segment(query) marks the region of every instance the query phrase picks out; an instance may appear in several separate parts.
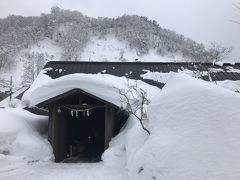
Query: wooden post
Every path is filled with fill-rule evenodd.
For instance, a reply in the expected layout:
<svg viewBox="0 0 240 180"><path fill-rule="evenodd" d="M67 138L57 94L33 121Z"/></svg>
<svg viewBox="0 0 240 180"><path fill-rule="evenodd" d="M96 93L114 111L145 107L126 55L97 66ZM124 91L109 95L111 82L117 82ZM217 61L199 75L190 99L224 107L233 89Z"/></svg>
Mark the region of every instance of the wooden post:
<svg viewBox="0 0 240 180"><path fill-rule="evenodd" d="M52 119L52 144L53 150L55 157L55 162L60 162L66 158L67 150L68 152L67 141L67 111L62 109L61 111L58 111L57 107L55 104L53 108Z"/></svg>
<svg viewBox="0 0 240 180"><path fill-rule="evenodd" d="M53 145L52 141L53 143L53 119L54 115L53 112L54 114L53 107L54 107L51 103L48 107L49 111L48 126L48 140L52 146Z"/></svg>
<svg viewBox="0 0 240 180"><path fill-rule="evenodd" d="M107 106L106 105L105 112L105 149L107 149L109 145L109 143L113 135L113 130L114 128L113 126L114 122L113 124L114 120L114 113L111 109L111 107Z"/></svg>
<svg viewBox="0 0 240 180"><path fill-rule="evenodd" d="M12 99L12 87L13 89L12 84L12 76L10 76L10 103Z"/></svg>

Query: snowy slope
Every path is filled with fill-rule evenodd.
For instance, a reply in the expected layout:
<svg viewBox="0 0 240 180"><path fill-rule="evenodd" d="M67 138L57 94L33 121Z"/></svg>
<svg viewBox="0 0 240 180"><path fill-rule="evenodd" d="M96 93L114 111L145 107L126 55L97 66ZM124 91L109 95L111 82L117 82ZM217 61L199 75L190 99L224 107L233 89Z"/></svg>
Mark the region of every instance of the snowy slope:
<svg viewBox="0 0 240 180"><path fill-rule="evenodd" d="M112 36L107 36L102 39L100 39L97 37L92 37L85 48L81 54L80 61L114 61L131 62L136 60L134 59L138 59L139 61L148 62L176 62L185 61L181 56L172 54L164 57L159 55L155 52L152 50L146 55L142 56L138 55L138 54L135 49L131 49L126 41L120 41L116 38Z"/></svg>
<svg viewBox="0 0 240 180"><path fill-rule="evenodd" d="M61 57L62 49L59 47L57 45L54 41L51 40L46 38L45 40L41 41L40 42L25 50L25 51L34 52L42 53L50 55L48 56L50 57L46 57L46 61L54 60L55 61L59 61Z"/></svg>
<svg viewBox="0 0 240 180"><path fill-rule="evenodd" d="M44 55L45 60L48 61L52 60L56 61L60 60L62 49L59 47L52 41L48 39L46 39L28 48L21 51L16 57L14 66L10 67L9 69L5 69L1 70L0 75L0 80L10 81L10 76L12 76L13 81L14 89L18 89L22 87L22 85L23 77L22 79L24 68L24 63L26 62L26 58L24 55L25 52L28 52L33 53L31 52L39 53L43 53ZM5 91L10 89L8 88L4 88L0 86L0 91Z"/></svg>

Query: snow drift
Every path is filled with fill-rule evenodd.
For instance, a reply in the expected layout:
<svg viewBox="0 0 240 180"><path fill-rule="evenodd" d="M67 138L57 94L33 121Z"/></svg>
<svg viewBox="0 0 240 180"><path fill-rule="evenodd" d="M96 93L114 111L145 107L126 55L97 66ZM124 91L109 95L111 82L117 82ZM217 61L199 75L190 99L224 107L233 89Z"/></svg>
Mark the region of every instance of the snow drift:
<svg viewBox="0 0 240 180"><path fill-rule="evenodd" d="M20 108L6 108L4 109L0 109L0 155L7 155L21 157L29 161L47 161L53 157L52 153L52 149L50 145L47 140L40 135L38 131L44 129L47 125L47 118L42 116L38 116L30 113Z"/></svg>
<svg viewBox="0 0 240 180"><path fill-rule="evenodd" d="M240 94L231 91L211 83L196 79L184 74L173 74L162 90L149 88L152 101L148 107L148 111L150 136L142 129L138 121L131 115L127 123L118 136L112 139L110 146L104 153L102 157L103 163L97 164L102 167L101 171L112 170L123 172L128 172L128 176L130 180L217 180L237 180L240 176L240 110ZM48 142L40 136L36 129L39 125L37 119L44 121L41 117L33 115L19 108L12 109L0 109L0 135L0 159L7 154L16 157L20 156L32 160L49 160L52 156L52 151ZM44 90L49 90L50 85L57 85L61 83L56 80L49 80L45 74L46 81L42 84L38 80L38 84L32 86L25 97L34 100L29 103L35 103L36 95ZM73 76L72 82L81 82L76 78L83 77L91 77L96 84L91 87L95 91L97 86L108 88L111 84L100 84L101 81L107 83L107 79L111 76L91 75L78 74ZM120 81L121 78L116 77L111 79L114 85L118 83L118 87L122 87L124 81ZM63 171L65 165L59 164L56 169L61 171L61 176L67 175L68 171ZM108 175L112 177L114 172L111 171ZM100 92L107 96L109 92ZM34 176L38 177L38 172ZM71 88L68 85L64 87ZM38 98L42 98L42 94ZM85 168L89 168L87 164ZM31 170L31 166L27 167Z"/></svg>
<svg viewBox="0 0 240 180"><path fill-rule="evenodd" d="M183 74L173 74L170 79L159 94L152 100L148 109L149 123L151 134L147 140L139 147L135 151L128 159L129 178L132 180L149 180L153 179L176 180L204 180L202 179L215 180L238 179L240 176L240 112L240 95L210 83L195 79ZM132 136L127 136L128 141L137 137Z"/></svg>

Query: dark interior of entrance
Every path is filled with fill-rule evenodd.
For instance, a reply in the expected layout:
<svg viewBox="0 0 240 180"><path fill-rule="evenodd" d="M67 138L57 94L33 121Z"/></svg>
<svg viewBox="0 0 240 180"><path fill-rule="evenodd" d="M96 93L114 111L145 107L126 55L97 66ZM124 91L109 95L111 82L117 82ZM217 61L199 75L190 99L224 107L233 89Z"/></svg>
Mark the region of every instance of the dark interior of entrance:
<svg viewBox="0 0 240 180"><path fill-rule="evenodd" d="M96 158L96 159L100 158L100 157L104 150L105 125L105 108L91 108L88 110L80 112L74 111L69 112L71 115L68 120L67 125L67 129L69 130L67 134L67 146L68 148L67 157L72 158L72 157L89 158Z"/></svg>

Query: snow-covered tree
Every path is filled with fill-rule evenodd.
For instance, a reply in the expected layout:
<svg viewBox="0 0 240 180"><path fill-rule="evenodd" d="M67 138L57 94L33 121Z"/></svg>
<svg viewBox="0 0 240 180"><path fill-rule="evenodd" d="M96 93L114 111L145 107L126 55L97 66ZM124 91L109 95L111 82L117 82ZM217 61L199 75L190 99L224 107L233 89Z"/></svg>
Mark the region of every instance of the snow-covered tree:
<svg viewBox="0 0 240 180"><path fill-rule="evenodd" d="M25 85L30 85L34 80L42 69L45 64L45 56L47 56L48 55L41 53L37 53L34 52L30 53L25 53L24 56L26 58L24 64L24 70L23 77L22 75L23 80L22 84Z"/></svg>
<svg viewBox="0 0 240 180"><path fill-rule="evenodd" d="M222 61L227 58L228 58L233 49L232 47L225 47L218 43L213 42L210 44L211 46L209 49L209 54L208 59L213 62Z"/></svg>
<svg viewBox="0 0 240 180"><path fill-rule="evenodd" d="M6 18L0 19L0 68L4 66L11 66L14 62L15 57L20 51L29 47L47 38L55 41L57 45L61 47L64 51L62 55L62 60L77 60L81 54L89 39L93 36L101 38L109 34L114 36L121 41L126 41L131 48L136 50L139 56L149 53L147 52L152 49L162 55L175 54L181 54L190 61L212 61L208 58L209 52L204 46L171 30L161 28L157 22L142 16L134 15L126 15L116 18L105 18L107 17L91 18L83 15L81 12L61 9L58 7L53 7L50 14L42 14L38 17L27 17L10 15Z"/></svg>

